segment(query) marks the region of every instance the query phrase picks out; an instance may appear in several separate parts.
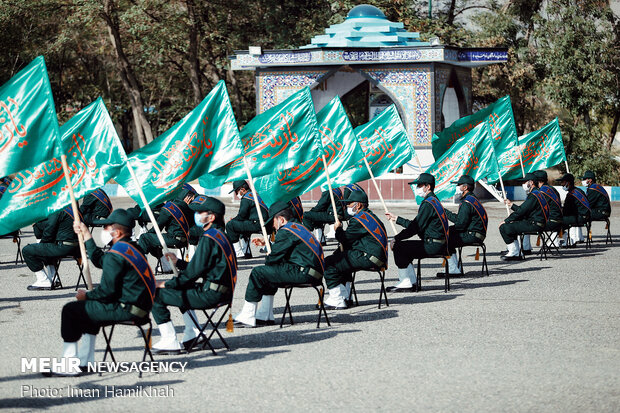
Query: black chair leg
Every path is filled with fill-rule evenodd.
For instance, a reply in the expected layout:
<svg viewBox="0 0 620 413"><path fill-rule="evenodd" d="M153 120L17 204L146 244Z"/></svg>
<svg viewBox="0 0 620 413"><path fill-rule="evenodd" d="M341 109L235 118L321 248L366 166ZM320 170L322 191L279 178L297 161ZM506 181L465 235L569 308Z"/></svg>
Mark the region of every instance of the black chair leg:
<svg viewBox="0 0 620 413"><path fill-rule="evenodd" d="M486 267L486 276L489 276L489 272L487 259L486 252L486 246L483 242L482 246L483 254L483 261L481 274L484 276L485 270Z"/></svg>
<svg viewBox="0 0 620 413"><path fill-rule="evenodd" d="M421 283L421 259L418 259L417 266L417 273L416 282L415 291L418 292L422 290Z"/></svg>
<svg viewBox="0 0 620 413"><path fill-rule="evenodd" d="M292 313L290 305L290 298L292 294L292 288L285 288L285 296L286 302L284 312L281 319L280 328L282 328L288 310L291 325L293 325L293 320ZM322 300L320 304L323 304Z"/></svg>
<svg viewBox="0 0 620 413"><path fill-rule="evenodd" d="M380 279L381 286L380 287L380 292L379 303L378 308L381 309L382 300L382 296L385 300L385 306L389 306L389 304L386 290L385 285L385 270L380 270L378 272Z"/></svg>
<svg viewBox="0 0 620 413"><path fill-rule="evenodd" d="M324 306L324 290L321 285L321 288L317 287L319 286L314 286L314 288L317 293L320 304L318 314L317 325L317 329L318 327L319 329L321 320L322 314L324 314L328 326L331 326L328 318L326 310Z"/></svg>

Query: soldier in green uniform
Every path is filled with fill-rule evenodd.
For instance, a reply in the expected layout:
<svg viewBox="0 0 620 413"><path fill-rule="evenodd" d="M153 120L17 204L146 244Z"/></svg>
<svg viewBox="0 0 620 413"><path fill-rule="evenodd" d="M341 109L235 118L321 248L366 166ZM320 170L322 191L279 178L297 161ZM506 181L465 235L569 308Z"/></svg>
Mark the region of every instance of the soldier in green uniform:
<svg viewBox="0 0 620 413"><path fill-rule="evenodd" d="M233 181L233 191L240 200L240 207L237 215L227 223L225 228L227 236L233 244L237 258L251 258L252 256L250 249L243 239L243 237L248 237L255 233L262 233L260 222L254 199L254 194L250 191L250 187L245 180ZM258 197L261 212L264 222L268 217L268 209L260 197ZM271 233L271 228L265 222L267 233Z"/></svg>
<svg viewBox="0 0 620 413"><path fill-rule="evenodd" d="M591 219L591 214L589 201L585 193L579 188L575 187L574 180L574 176L569 173L565 173L557 182L561 184L567 193L563 207L563 229L570 229L564 232L563 240L565 245L569 246L576 242L580 242L584 240L581 228Z"/></svg>
<svg viewBox="0 0 620 413"><path fill-rule="evenodd" d="M195 253L189 263L176 258L173 254L168 255L181 271L179 276L167 281L157 282L157 291L152 310L152 314L161 334L161 340L153 346L156 353L176 354L183 349L188 349L190 344L199 332L192 321L189 311L193 309L206 309L231 300L237 275L237 264L232 245L223 232L224 226L225 205L217 199L198 194L189 206L195 213L194 219L196 227L200 228L203 232ZM178 307L182 314L185 325L185 334L181 345L176 337L175 329L170 316L169 306Z"/></svg>
<svg viewBox="0 0 620 413"><path fill-rule="evenodd" d="M364 191L351 191L348 197L341 201L347 206L347 214L351 215L346 231L343 230L341 221L335 224L336 232L336 238L342 246L344 250L336 249L334 254L326 258L325 263L326 267L324 275L329 293L329 297L325 299L325 306L329 309L345 309L350 292L353 271L379 269L385 266L387 262L387 250L388 246L387 235L384 225L368 207L368 199Z"/></svg>
<svg viewBox="0 0 620 413"><path fill-rule="evenodd" d="M75 301L64 305L61 318L61 334L64 341L62 357L66 360L70 358L79 358L79 366L85 366L90 362L94 362L95 340L100 327L109 323L144 319L149 316L155 293L155 279L142 250L130 240L134 222L133 216L123 209L116 209L105 220L95 221L96 225L103 225L103 230L110 233L113 245L110 251L106 253L96 245L86 225L81 222L75 224L73 229L84 237L87 253L94 266L102 269L101 283L91 291L78 290ZM66 370L55 372L64 375L80 374ZM78 351L78 342L81 337L81 344Z"/></svg>
<svg viewBox="0 0 620 413"><path fill-rule="evenodd" d="M57 259L69 256L73 256L79 253L78 239L73 229L73 211L70 205L62 210L56 212L49 216L46 221L40 242L25 246L22 251L25 262L29 269L35 273L36 279L35 283L27 287L28 290L50 290L52 287L52 281L56 274L54 264Z"/></svg>
<svg viewBox="0 0 620 413"><path fill-rule="evenodd" d="M85 196L82 203L79 208L84 220L83 222L88 226L93 226L94 221L108 217L113 210L112 204L108 196L103 189L100 188L95 191Z"/></svg>
<svg viewBox="0 0 620 413"><path fill-rule="evenodd" d="M505 202L514 212L509 215L500 225L499 230L501 235L507 246L507 252L501 259L508 261L521 259L520 245L518 240L518 236L526 232L537 232L545 228L549 217L549 207L545 196L540 192L534 183L538 178L532 173L527 173L523 179L523 188L528 195L525 201L519 206L515 204L510 200L506 199Z"/></svg>
<svg viewBox="0 0 620 413"><path fill-rule="evenodd" d="M538 179L534 183L539 190L545 197L549 206L549 218L545 227L545 231L550 232L559 232L562 228L563 216L561 198L559 192L552 186L548 185L548 176L546 171L542 170L536 170L533 175ZM528 248L531 250L529 235L524 238L523 247L525 255ZM558 242L557 238L550 240L555 244L559 243Z"/></svg>
<svg viewBox="0 0 620 413"><path fill-rule="evenodd" d="M414 181L407 184L416 185L415 194L423 199L415 220L409 220L386 212L388 219L406 228L395 236L392 246L395 262L399 270L399 283L395 286L387 287L388 292L414 292L417 279L412 263L414 259L440 254L447 255L448 221L443 207L433 192L435 185L435 179L433 175L424 172ZM421 240L404 241L417 234Z"/></svg>
<svg viewBox="0 0 620 413"><path fill-rule="evenodd" d="M457 182L453 182L461 192L461 202L457 214L446 209L446 215L448 220L455 223L449 229L449 241L448 248L451 255L447 260L448 264L448 273L451 275L461 275L461 269L458 265L458 258L456 253L456 249L463 246L477 244L483 242L486 237L488 221L488 216L485 209L477 198L473 192L475 188L475 181L469 175L462 175ZM438 276L443 276L445 273L439 273Z"/></svg>
<svg viewBox="0 0 620 413"><path fill-rule="evenodd" d="M596 179L595 174L591 171L586 171L582 177L582 185L587 188L586 196L587 196L590 206L591 212L591 219L594 221L604 221L610 217L611 209L610 199L609 195L602 185L596 183Z"/></svg>
<svg viewBox="0 0 620 413"><path fill-rule="evenodd" d="M317 239L322 240L323 236L323 228L325 224L335 224L335 218L330 195L328 190L322 192L321 196L317 204L310 210L305 212L304 215L303 225L311 231L314 231L314 234ZM338 220L343 220L345 216L345 212L343 206L339 201L343 199L342 191L338 188L334 188L332 189L336 205Z"/></svg>
<svg viewBox="0 0 620 413"><path fill-rule="evenodd" d="M168 248L179 248L188 246L190 222L193 222L193 214L188 204L193 200L194 196L188 189L182 188L177 196L175 200L166 202L162 208L158 218L157 223L162 233L164 240ZM148 255L149 253L159 259L162 257L162 246L153 227L148 232L141 235L138 241L138 244ZM163 273L169 273L172 271L168 264L168 260L165 259L161 260Z"/></svg>
<svg viewBox="0 0 620 413"><path fill-rule="evenodd" d="M299 284L312 283L316 285L321 284L325 265L322 249L318 241L309 230L302 225L293 221L294 214L288 207L288 203L279 201L274 203L269 209L269 222L273 221L273 227L277 231L271 253L266 257L265 264L253 268L250 275L245 295L245 301L241 312L234 317L235 321L240 325L253 327L263 325L269 325L274 323L273 306L273 297L280 286L288 284ZM261 302L261 307L257 312L258 302Z"/></svg>

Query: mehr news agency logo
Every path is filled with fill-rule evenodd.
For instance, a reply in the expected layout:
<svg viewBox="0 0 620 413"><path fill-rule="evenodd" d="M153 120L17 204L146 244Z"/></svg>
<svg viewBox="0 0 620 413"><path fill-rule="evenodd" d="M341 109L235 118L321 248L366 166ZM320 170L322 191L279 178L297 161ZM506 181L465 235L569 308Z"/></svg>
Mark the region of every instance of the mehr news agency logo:
<svg viewBox="0 0 620 413"><path fill-rule="evenodd" d="M160 361L126 362L110 362L104 361L94 362L90 362L84 367L80 367L80 359L76 357L66 357L62 358L50 357L41 357L29 358L21 357L21 373L56 373L69 376L87 373L128 373L132 372L141 373L184 373L188 362L181 362L177 361L167 362Z"/></svg>

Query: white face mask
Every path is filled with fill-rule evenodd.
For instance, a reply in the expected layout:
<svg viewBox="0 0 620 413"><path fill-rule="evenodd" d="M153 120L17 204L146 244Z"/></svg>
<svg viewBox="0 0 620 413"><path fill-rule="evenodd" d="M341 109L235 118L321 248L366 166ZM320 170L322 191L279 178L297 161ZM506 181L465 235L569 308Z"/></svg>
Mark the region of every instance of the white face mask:
<svg viewBox="0 0 620 413"><path fill-rule="evenodd" d="M102 229L102 231L100 233L100 241L103 247L109 244L113 239L111 232L104 229Z"/></svg>
<svg viewBox="0 0 620 413"><path fill-rule="evenodd" d="M564 184L563 189L568 192L570 189L569 185L565 185Z"/></svg>
<svg viewBox="0 0 620 413"><path fill-rule="evenodd" d="M583 186L587 187L588 185L587 181L583 180L585 181L582 181L582 186Z"/></svg>
<svg viewBox="0 0 620 413"><path fill-rule="evenodd" d="M356 210L352 207L347 207L347 211L348 215L353 216L356 214Z"/></svg>
<svg viewBox="0 0 620 413"><path fill-rule="evenodd" d="M528 182L526 182L522 184L522 187L525 192L528 193L530 189Z"/></svg>
<svg viewBox="0 0 620 413"><path fill-rule="evenodd" d="M426 194L424 188L422 187L416 187L416 188L415 192L417 196L421 197L425 197Z"/></svg>

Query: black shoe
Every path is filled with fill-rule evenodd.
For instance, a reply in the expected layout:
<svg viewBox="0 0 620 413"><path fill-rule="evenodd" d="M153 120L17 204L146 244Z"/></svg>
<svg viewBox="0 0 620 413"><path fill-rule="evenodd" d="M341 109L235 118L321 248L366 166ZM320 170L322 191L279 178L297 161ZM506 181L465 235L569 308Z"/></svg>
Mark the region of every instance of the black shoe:
<svg viewBox="0 0 620 413"><path fill-rule="evenodd" d="M161 355L177 355L181 354L182 351L179 349L175 350L163 349L152 349L152 353L154 354Z"/></svg>
<svg viewBox="0 0 620 413"><path fill-rule="evenodd" d="M388 292L415 292L415 291L414 287L404 288L402 288L394 286L389 286L391 287L387 287L386 290Z"/></svg>
<svg viewBox="0 0 620 413"><path fill-rule="evenodd" d="M449 274L450 278L460 277L464 274L458 273L451 273ZM436 274L436 278L445 278L445 272L439 272Z"/></svg>
<svg viewBox="0 0 620 413"><path fill-rule="evenodd" d="M44 291L42 290L48 291L52 289L51 287L43 287L31 285L30 284L27 288L27 290L32 291Z"/></svg>
<svg viewBox="0 0 620 413"><path fill-rule="evenodd" d="M233 326L235 328L255 328L255 326L252 326L238 321L234 321Z"/></svg>
<svg viewBox="0 0 620 413"><path fill-rule="evenodd" d="M502 256L501 259L505 261L519 261L523 259L521 256Z"/></svg>
<svg viewBox="0 0 620 413"><path fill-rule="evenodd" d="M244 256L245 259L249 259L253 258L253 257L251 252L247 253L245 253Z"/></svg>
<svg viewBox="0 0 620 413"><path fill-rule="evenodd" d="M504 255L508 254L508 252L506 249L505 251L501 251L500 256L506 256Z"/></svg>
<svg viewBox="0 0 620 413"><path fill-rule="evenodd" d="M275 321L273 320L266 320L256 319L256 327L270 326L274 326L275 325Z"/></svg>
<svg viewBox="0 0 620 413"><path fill-rule="evenodd" d="M529 250L524 250L526 249L522 250L523 255L527 256L528 255L532 255L533 253L531 249Z"/></svg>
<svg viewBox="0 0 620 413"><path fill-rule="evenodd" d="M185 351L189 351L195 348L202 347L202 346L205 342L206 341L204 337L200 337L192 347L190 347L190 346L194 340L194 339L183 342L182 345L185 350Z"/></svg>
<svg viewBox="0 0 620 413"><path fill-rule="evenodd" d="M325 310L345 310L349 307L346 306L344 307L340 307L328 305L324 305Z"/></svg>
<svg viewBox="0 0 620 413"><path fill-rule="evenodd" d="M345 300L345 305L346 303L347 307L352 307L358 305L356 304L355 303L353 299L349 299L351 300Z"/></svg>

